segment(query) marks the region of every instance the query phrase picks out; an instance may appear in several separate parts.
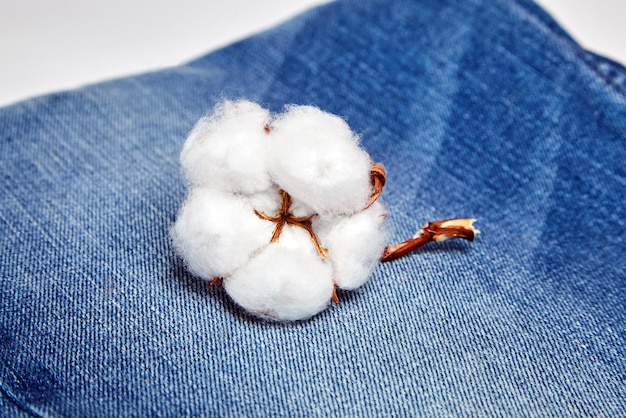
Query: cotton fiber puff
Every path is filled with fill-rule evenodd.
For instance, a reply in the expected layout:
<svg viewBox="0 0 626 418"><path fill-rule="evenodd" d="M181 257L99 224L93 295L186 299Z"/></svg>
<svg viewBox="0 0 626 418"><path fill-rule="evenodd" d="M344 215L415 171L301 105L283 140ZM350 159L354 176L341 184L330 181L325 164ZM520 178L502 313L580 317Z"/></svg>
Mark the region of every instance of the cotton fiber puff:
<svg viewBox="0 0 626 418"><path fill-rule="evenodd" d="M295 198L300 200L311 206L319 214L338 214L353 213L362 209L366 204L371 193L371 187L369 182L371 163L369 156L358 146L358 138L343 119L310 106L289 106L286 113L276 119L272 124L272 139L269 143L269 163L274 179Z"/></svg>
<svg viewBox="0 0 626 418"><path fill-rule="evenodd" d="M296 320L308 317L324 309L332 297L334 286L331 266L322 259L314 249L305 231L299 228L290 228L281 234L281 239L264 249L246 265L229 277L224 280L225 289L235 302L262 317L284 320Z"/></svg>
<svg viewBox="0 0 626 418"><path fill-rule="evenodd" d="M238 268L249 260L252 253L267 245L267 236L272 233L273 225L255 215L254 208L247 199L212 189L198 187L191 190L185 203L182 207L177 221L174 225L171 232L175 245L184 256L192 273L204 278L223 277L230 275Z"/></svg>
<svg viewBox="0 0 626 418"><path fill-rule="evenodd" d="M351 216L328 220L323 218L314 222L319 238L327 248L329 261L334 267L336 284L340 288L350 290L356 289L365 283L369 275L379 262L381 251L385 246L386 237L382 230L383 223L386 218L386 211L384 205L376 201L371 207L366 210Z"/></svg>
<svg viewBox="0 0 626 418"><path fill-rule="evenodd" d="M371 203L374 192L370 178L372 163L366 152L359 147L358 138L343 119L309 106L289 106L284 113L274 118L257 104L245 101L224 101L217 106L213 114L200 120L187 139L181 154L181 163L189 185L188 195L171 230L174 245L192 273L206 280L221 278L226 291L236 303L257 316L274 320L297 320L309 318L327 307L335 294L335 288L355 289L365 283L378 262L385 246L384 222L386 215L384 205L378 201Z"/></svg>
<svg viewBox="0 0 626 418"><path fill-rule="evenodd" d="M212 115L203 118L198 122L186 141L181 154L181 162L188 181L194 186L203 186L225 191L250 193L267 189L271 184L266 162L266 154L265 131L258 126L263 127L269 120L269 112L258 105L247 101L230 102L226 101L219 104Z"/></svg>

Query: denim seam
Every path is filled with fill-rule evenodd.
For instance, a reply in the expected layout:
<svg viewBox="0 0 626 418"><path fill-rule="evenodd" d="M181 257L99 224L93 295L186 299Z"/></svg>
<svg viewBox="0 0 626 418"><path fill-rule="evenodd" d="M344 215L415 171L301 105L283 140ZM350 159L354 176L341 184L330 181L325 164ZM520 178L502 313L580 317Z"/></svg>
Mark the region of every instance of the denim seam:
<svg viewBox="0 0 626 418"><path fill-rule="evenodd" d="M626 75L621 75L622 80L621 84L618 80L620 78L616 76L614 77L607 74L601 69L600 65L597 61L593 59L589 52L584 49L579 49L578 54L582 61L609 87L624 98L626 98Z"/></svg>
<svg viewBox="0 0 626 418"><path fill-rule="evenodd" d="M14 404L21 410L35 417L43 418L43 415L34 411L33 409L20 400L17 396L13 395L13 391L10 390L4 382L0 382L0 393L4 396Z"/></svg>
<svg viewBox="0 0 626 418"><path fill-rule="evenodd" d="M596 61L591 58L590 52L582 47L573 39L567 34L561 34L556 32L545 22L538 17L533 12L529 10L529 6L522 1L516 0L515 2L517 6L524 10L524 14L527 18L531 19L534 24L541 27L544 31L550 33L554 39L560 43L565 48L572 52L574 57L581 61L584 66L592 70L601 81L610 88L624 98L626 98L626 80L621 83L617 81L617 77L613 77L603 72ZM626 79L626 75L621 76ZM558 22L554 22L558 25Z"/></svg>

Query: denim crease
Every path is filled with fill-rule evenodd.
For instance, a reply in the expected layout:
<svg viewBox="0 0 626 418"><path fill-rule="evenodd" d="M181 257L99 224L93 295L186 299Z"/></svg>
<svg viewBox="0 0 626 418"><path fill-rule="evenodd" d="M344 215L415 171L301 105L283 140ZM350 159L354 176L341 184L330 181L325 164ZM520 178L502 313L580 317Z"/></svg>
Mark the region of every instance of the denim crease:
<svg viewBox="0 0 626 418"><path fill-rule="evenodd" d="M179 66L32 99L0 109L0 416L474 416L626 417L626 68L582 49L537 5L527 0L344 0L317 7L277 27ZM378 267L369 283L354 292L339 292L340 303L307 321L278 325L251 318L221 291L190 275L174 253L168 234L186 192L178 160L184 140L196 121L224 97L251 99L276 112L289 103L314 105L345 117L374 161L384 164L388 174L383 198L388 207L390 243L407 239L427 220L475 216L482 232L473 243L448 241Z"/></svg>

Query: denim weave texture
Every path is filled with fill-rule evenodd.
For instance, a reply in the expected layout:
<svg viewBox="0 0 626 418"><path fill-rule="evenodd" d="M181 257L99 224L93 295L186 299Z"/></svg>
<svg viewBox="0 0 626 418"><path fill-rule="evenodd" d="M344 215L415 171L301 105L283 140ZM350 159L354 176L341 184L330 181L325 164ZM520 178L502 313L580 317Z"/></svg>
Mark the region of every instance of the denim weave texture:
<svg viewBox="0 0 626 418"><path fill-rule="evenodd" d="M626 69L580 48L541 8L527 0L343 0L316 8L282 25L180 66L36 98L0 110L0 416L542 416L626 417ZM286 324L267 323L250 317L230 301L223 291L191 276L173 251L168 232L186 191L178 160L183 142L196 121L224 97L250 99L278 112L288 103L309 104L345 117L374 161L384 164L388 174L383 198L389 210L390 245L412 236L426 221L455 217L475 217L482 232L474 243L447 241L378 267L369 283L355 292L339 292L340 302L311 320Z"/></svg>

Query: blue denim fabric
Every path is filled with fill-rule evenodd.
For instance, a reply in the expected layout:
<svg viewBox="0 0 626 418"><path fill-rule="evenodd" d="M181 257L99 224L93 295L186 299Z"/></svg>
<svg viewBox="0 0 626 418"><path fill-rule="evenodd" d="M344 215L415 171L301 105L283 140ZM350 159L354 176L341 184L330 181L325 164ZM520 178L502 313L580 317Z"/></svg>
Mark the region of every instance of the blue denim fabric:
<svg viewBox="0 0 626 418"><path fill-rule="evenodd" d="M38 98L0 110L0 416L98 416L626 416L626 69L583 50L533 3L526 0L399 0L335 2L311 11L279 27L179 67ZM425 221L450 217L474 216L482 233L473 244L455 241L429 246L408 257L380 266L370 282L358 291L339 293L341 302L307 322L272 324L251 318L231 302L224 292L192 277L174 255L167 233L185 192L177 158L189 129L222 97L251 99L277 111L286 103L311 104L346 117L375 161L385 164L389 178L383 197L388 206L391 242L410 237Z"/></svg>

